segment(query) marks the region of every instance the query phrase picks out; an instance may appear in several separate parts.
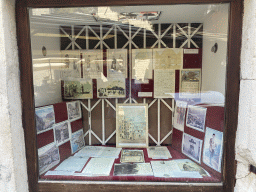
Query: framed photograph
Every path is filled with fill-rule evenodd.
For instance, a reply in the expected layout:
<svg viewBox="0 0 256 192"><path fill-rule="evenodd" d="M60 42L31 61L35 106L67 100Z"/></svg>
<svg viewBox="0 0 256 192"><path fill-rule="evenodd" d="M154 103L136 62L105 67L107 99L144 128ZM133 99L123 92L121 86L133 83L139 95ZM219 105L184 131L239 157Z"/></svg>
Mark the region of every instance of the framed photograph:
<svg viewBox="0 0 256 192"><path fill-rule="evenodd" d="M71 132L70 123L67 121L62 122L57 124L55 124L54 129L54 136L55 142L57 145L57 146L61 145L66 142L70 140Z"/></svg>
<svg viewBox="0 0 256 192"><path fill-rule="evenodd" d="M37 134L44 132L52 128L55 123L55 116L53 104L49 106L37 108L36 107L35 112L36 126Z"/></svg>
<svg viewBox="0 0 256 192"><path fill-rule="evenodd" d="M83 56L83 78L89 79L87 78L95 79L100 78L103 73L103 51L101 50L87 50L81 52Z"/></svg>
<svg viewBox="0 0 256 192"><path fill-rule="evenodd" d="M184 129L185 115L187 106L187 102L183 101L176 101L174 116L173 125L175 128L181 131L184 131Z"/></svg>
<svg viewBox="0 0 256 192"><path fill-rule="evenodd" d="M143 148L148 147L148 104L117 104L116 107L116 147L124 147Z"/></svg>
<svg viewBox="0 0 256 192"><path fill-rule="evenodd" d="M61 68L60 74L60 77L61 79L66 78L81 78L81 63L80 50L62 50L61 53L62 63L66 64Z"/></svg>
<svg viewBox="0 0 256 192"><path fill-rule="evenodd" d="M72 154L73 154L85 146L84 136L83 133L83 129L79 130L74 133L72 133L71 138L70 145L71 143L71 150Z"/></svg>
<svg viewBox="0 0 256 192"><path fill-rule="evenodd" d="M127 49L107 49L107 77L114 78L127 78Z"/></svg>
<svg viewBox="0 0 256 192"><path fill-rule="evenodd" d="M93 88L92 81L91 79L89 80L65 80L64 83L64 99L84 99L93 98Z"/></svg>
<svg viewBox="0 0 256 192"><path fill-rule="evenodd" d="M201 163L201 159L202 143L203 141L199 139L185 133L183 133L182 148L182 153L189 157L190 158L199 163Z"/></svg>
<svg viewBox="0 0 256 192"><path fill-rule="evenodd" d="M59 150L55 143L51 143L51 144L45 146L39 149L38 150L38 157L39 175L40 175L44 173L56 165L60 162L60 159Z"/></svg>
<svg viewBox="0 0 256 192"><path fill-rule="evenodd" d="M72 102L68 102L66 103L68 114L68 119L73 121L81 118L82 117L81 110L81 105L79 101L74 101Z"/></svg>
<svg viewBox="0 0 256 192"><path fill-rule="evenodd" d="M180 79L179 96L181 98L200 98L201 88L201 69L182 69L184 70L180 70Z"/></svg>
<svg viewBox="0 0 256 192"><path fill-rule="evenodd" d="M105 78L103 79L97 79L97 97L100 98L125 98L126 96L126 87L125 78L118 78L120 79L114 78Z"/></svg>
<svg viewBox="0 0 256 192"><path fill-rule="evenodd" d="M143 163L145 162L144 157L144 155L143 150L134 150L124 149L126 150L122 150L121 155L121 157L120 162L123 163Z"/></svg>
<svg viewBox="0 0 256 192"><path fill-rule="evenodd" d="M223 132L222 132L206 127L205 139L204 140L203 159L203 163L204 163L213 169L219 172L221 172L222 153L223 147Z"/></svg>
<svg viewBox="0 0 256 192"><path fill-rule="evenodd" d="M206 115L207 108L205 108L198 106L188 105L187 116L186 122L186 126L187 126L191 128L195 129L199 131L204 132L205 127L205 123Z"/></svg>

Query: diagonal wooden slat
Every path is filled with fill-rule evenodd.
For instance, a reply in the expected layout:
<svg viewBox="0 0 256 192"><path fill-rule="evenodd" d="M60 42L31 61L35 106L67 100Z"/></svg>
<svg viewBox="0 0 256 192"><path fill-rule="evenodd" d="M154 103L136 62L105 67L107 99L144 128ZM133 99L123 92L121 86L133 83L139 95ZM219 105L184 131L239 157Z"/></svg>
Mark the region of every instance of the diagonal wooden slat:
<svg viewBox="0 0 256 192"><path fill-rule="evenodd" d="M84 138L85 137L89 134L90 130L89 130L84 134Z"/></svg>
<svg viewBox="0 0 256 192"><path fill-rule="evenodd" d="M167 32L173 27L173 24L171 24L165 31L161 36L161 38L164 37Z"/></svg>
<svg viewBox="0 0 256 192"><path fill-rule="evenodd" d="M93 106L91 109L91 112L101 101L101 99L99 99Z"/></svg>
<svg viewBox="0 0 256 192"><path fill-rule="evenodd" d="M92 135L94 135L96 139L102 143L103 144L102 140L91 130Z"/></svg>
<svg viewBox="0 0 256 192"><path fill-rule="evenodd" d="M153 138L151 134L148 133L148 135L158 146L158 142Z"/></svg>
<svg viewBox="0 0 256 192"><path fill-rule="evenodd" d="M163 100L165 99L161 99L161 100L165 105L167 108L173 112L174 111L173 108L169 106L166 102L166 101Z"/></svg>
<svg viewBox="0 0 256 192"><path fill-rule="evenodd" d="M148 108L149 108L155 103L157 99L155 99L149 104Z"/></svg>
<svg viewBox="0 0 256 192"><path fill-rule="evenodd" d="M88 107L82 102L80 100L81 105L88 111L89 111Z"/></svg>
<svg viewBox="0 0 256 192"><path fill-rule="evenodd" d="M189 38L188 34L177 24L176 25L187 38Z"/></svg>
<svg viewBox="0 0 256 192"><path fill-rule="evenodd" d="M160 141L160 145L161 144L171 135L173 131L172 130Z"/></svg>
<svg viewBox="0 0 256 192"><path fill-rule="evenodd" d="M107 139L105 142L106 144L116 133L116 129Z"/></svg>
<svg viewBox="0 0 256 192"><path fill-rule="evenodd" d="M106 102L110 105L112 109L116 111L116 109L109 100L105 99Z"/></svg>

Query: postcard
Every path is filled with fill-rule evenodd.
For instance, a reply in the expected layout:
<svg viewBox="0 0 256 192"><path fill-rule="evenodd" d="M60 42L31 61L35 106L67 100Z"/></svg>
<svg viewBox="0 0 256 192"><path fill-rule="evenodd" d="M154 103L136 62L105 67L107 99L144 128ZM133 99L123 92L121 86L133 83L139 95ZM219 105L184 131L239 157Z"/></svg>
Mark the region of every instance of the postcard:
<svg viewBox="0 0 256 192"><path fill-rule="evenodd" d="M175 90L175 70L165 69L166 70L159 69L155 69L154 72L154 98L174 98Z"/></svg>
<svg viewBox="0 0 256 192"><path fill-rule="evenodd" d="M204 140L203 159L203 163L204 163L213 169L219 172L221 172L222 155L223 145L223 133L219 131L206 127L205 139Z"/></svg>
<svg viewBox="0 0 256 192"><path fill-rule="evenodd" d="M93 98L93 89L92 80L77 79L75 80L64 80L64 99L84 99Z"/></svg>
<svg viewBox="0 0 256 192"><path fill-rule="evenodd" d="M152 71L153 71L152 56L152 49L132 49L132 79L135 79L137 83L142 82L143 84L146 80L151 79L153 78Z"/></svg>
<svg viewBox="0 0 256 192"><path fill-rule="evenodd" d="M148 105L146 104L117 104L116 107L116 146L119 147L130 147L139 148L148 147Z"/></svg>
<svg viewBox="0 0 256 192"><path fill-rule="evenodd" d="M83 129L81 129L79 130L74 133L72 133L70 142L71 146L71 150L72 154L78 151L83 147L85 146L84 136L83 133Z"/></svg>
<svg viewBox="0 0 256 192"><path fill-rule="evenodd" d="M199 131L204 132L205 126L206 114L207 108L202 107L198 106L188 105L187 116L186 122L186 126L190 127L191 128L195 129Z"/></svg>
<svg viewBox="0 0 256 192"><path fill-rule="evenodd" d="M83 51L81 52L83 56L83 78L89 79L87 78L95 79L100 78L103 73L103 52L102 50L98 50L94 49L96 50L89 50Z"/></svg>
<svg viewBox="0 0 256 192"><path fill-rule="evenodd" d="M51 105L49 106L37 108L36 107L35 112L36 126L37 134L44 132L52 128L55 123L55 115L53 105Z"/></svg>
<svg viewBox="0 0 256 192"><path fill-rule="evenodd" d="M107 77L110 78L127 78L127 49L107 49Z"/></svg>
<svg viewBox="0 0 256 192"><path fill-rule="evenodd" d="M66 103L67 107L68 115L68 119L73 121L81 118L82 117L81 110L81 106L80 101L75 101L71 102L68 102Z"/></svg>
<svg viewBox="0 0 256 192"><path fill-rule="evenodd" d="M122 98L126 97L126 85L125 80L124 78L118 79L114 78L104 78L102 79L97 79L97 97L100 98Z"/></svg>
<svg viewBox="0 0 256 192"><path fill-rule="evenodd" d="M143 150L133 150L124 149L121 153L121 157L120 162L123 163L143 163L145 162L144 157L144 155Z"/></svg>
<svg viewBox="0 0 256 192"><path fill-rule="evenodd" d="M40 175L44 173L59 163L60 161L59 149L58 148L55 144L56 143L52 143L50 144L38 149L38 157L39 175Z"/></svg>
<svg viewBox="0 0 256 192"><path fill-rule="evenodd" d="M152 147L148 147L147 149L148 157L154 159L167 159L172 158L172 157L167 147L163 146L157 147L159 146L156 146Z"/></svg>
<svg viewBox="0 0 256 192"><path fill-rule="evenodd" d="M54 138L55 142L58 146L70 140L71 131L70 124L68 121L65 121L57 124L55 124L54 129Z"/></svg>
<svg viewBox="0 0 256 192"><path fill-rule="evenodd" d="M61 53L62 63L66 64L65 65L61 70L60 68L60 73L61 73L60 77L61 79L70 77L73 78L81 78L81 61L80 50L62 50Z"/></svg>
<svg viewBox="0 0 256 192"><path fill-rule="evenodd" d="M170 69L174 69L172 70L178 69L182 69L183 67L183 49L181 48L159 48L157 49L153 49L153 62L154 70L157 69L164 69L162 70Z"/></svg>
<svg viewBox="0 0 256 192"><path fill-rule="evenodd" d="M184 131L184 129L185 115L187 106L187 102L183 101L176 101L174 116L173 125L175 128L181 131Z"/></svg>
<svg viewBox="0 0 256 192"><path fill-rule="evenodd" d="M199 139L189 135L185 133L183 133L182 148L182 153L199 163L201 163L201 159L202 143L203 141Z"/></svg>
<svg viewBox="0 0 256 192"><path fill-rule="evenodd" d="M201 69L182 69L184 70L180 70L180 79L179 96L181 98L200 98L201 82Z"/></svg>
<svg viewBox="0 0 256 192"><path fill-rule="evenodd" d="M131 163L127 163L123 164L115 164L114 167L114 171L113 175L116 176L153 176L153 172L150 163L137 163L129 164Z"/></svg>
<svg viewBox="0 0 256 192"><path fill-rule="evenodd" d="M88 161L89 157L80 157L72 156L62 162L56 169L55 167L55 171L66 171L73 172L77 171L80 172L83 168L87 161Z"/></svg>

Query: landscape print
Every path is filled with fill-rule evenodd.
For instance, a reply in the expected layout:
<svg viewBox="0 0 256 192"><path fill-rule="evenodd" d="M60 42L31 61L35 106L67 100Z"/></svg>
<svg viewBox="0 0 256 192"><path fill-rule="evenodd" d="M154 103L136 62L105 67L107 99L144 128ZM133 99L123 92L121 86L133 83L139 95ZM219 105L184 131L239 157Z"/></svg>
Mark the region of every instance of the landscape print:
<svg viewBox="0 0 256 192"><path fill-rule="evenodd" d="M105 80L103 79L98 79L97 82L97 97L100 98L124 98L126 95L125 83L125 79L110 79L110 78Z"/></svg>
<svg viewBox="0 0 256 192"><path fill-rule="evenodd" d="M55 123L55 118L54 109L52 105L51 106L36 108L35 110L35 114L36 124L37 134L38 134L47 130L51 128Z"/></svg>

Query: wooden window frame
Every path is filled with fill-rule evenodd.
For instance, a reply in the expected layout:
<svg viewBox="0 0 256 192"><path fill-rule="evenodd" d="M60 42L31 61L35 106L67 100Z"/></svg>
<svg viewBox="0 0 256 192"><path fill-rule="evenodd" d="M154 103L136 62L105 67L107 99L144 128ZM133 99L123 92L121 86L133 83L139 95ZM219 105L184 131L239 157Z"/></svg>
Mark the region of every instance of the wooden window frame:
<svg viewBox="0 0 256 192"><path fill-rule="evenodd" d="M102 0L98 1L80 0L16 0L16 11L17 35L19 54L20 72L22 107L22 118L25 137L25 141L27 165L28 181L30 191L104 191L178 191L200 191L209 192L234 191L236 169L235 154L235 144L238 116L238 109L240 82L240 56L242 29L243 0L157 0ZM34 99L33 76L31 48L30 41L29 18L29 12L28 8L52 8L65 7L88 6L106 6L121 5L125 6L132 5L148 5L199 4L202 3L230 3L230 17L228 37L228 61L226 77L225 118L225 124L223 164L223 183L177 183L173 182L169 183L145 182L116 182L112 181L102 182L78 181L39 181L38 176L37 149L36 142L36 134L34 116Z"/></svg>

